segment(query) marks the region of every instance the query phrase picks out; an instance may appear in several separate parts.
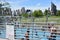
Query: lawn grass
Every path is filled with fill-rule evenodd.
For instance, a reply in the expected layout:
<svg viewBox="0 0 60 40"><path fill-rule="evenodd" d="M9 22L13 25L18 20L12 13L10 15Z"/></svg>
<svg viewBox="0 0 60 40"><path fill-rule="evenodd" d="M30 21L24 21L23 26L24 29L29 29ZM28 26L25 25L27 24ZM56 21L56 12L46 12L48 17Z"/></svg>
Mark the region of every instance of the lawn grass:
<svg viewBox="0 0 60 40"><path fill-rule="evenodd" d="M60 16L52 16L48 17L48 22L55 22L60 23ZM43 17L35 18L34 17L34 22L46 22L46 16ZM33 18L23 18L22 17L21 22L32 22Z"/></svg>

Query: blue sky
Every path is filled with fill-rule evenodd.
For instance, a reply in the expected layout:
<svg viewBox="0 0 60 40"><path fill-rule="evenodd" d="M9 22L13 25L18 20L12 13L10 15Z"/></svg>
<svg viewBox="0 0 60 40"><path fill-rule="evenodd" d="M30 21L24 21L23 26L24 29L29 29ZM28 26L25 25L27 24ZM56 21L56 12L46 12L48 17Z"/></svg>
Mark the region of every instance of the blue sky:
<svg viewBox="0 0 60 40"><path fill-rule="evenodd" d="M60 0L8 0L5 1L10 3L12 9L22 9L20 8L25 7L27 9L35 10L39 9L43 10L49 8L51 4L51 1L57 6L57 9L60 9Z"/></svg>

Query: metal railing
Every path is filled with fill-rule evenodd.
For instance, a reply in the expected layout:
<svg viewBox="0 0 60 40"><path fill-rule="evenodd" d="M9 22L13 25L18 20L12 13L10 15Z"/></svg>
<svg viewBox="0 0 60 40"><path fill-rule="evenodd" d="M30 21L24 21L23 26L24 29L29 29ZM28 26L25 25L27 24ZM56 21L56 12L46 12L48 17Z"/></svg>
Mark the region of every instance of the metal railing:
<svg viewBox="0 0 60 40"><path fill-rule="evenodd" d="M15 32L15 38L19 39L21 36L24 36L22 38L24 37L24 39L26 39L25 34L27 31L28 28L32 30L28 30L29 31L32 33L27 36L32 37L32 38L28 38L29 39L32 40L32 39L39 39L39 40L43 38L47 38L48 39L48 37L49 36L47 32L49 32L51 34L51 32L50 32L47 24L54 24L54 26L56 28L57 32L54 32L54 33L57 33L57 35L54 35L54 36L58 36L59 37L60 36L60 23L57 23L55 22L54 23L53 22L51 23L51 22L47 22L47 23L46 22L35 22L33 17L33 19L31 18L32 22L21 22L22 19L22 17L19 16L0 16L0 18L2 18L5 19L5 22L0 23L0 28L1 26L5 26L5 25L14 25L14 27L16 27L15 29L14 29L15 31L14 32ZM43 37L41 37L41 35L39 35L40 33L39 32L44 32L42 34ZM57 40L60 40L60 38L57 38ZM11 22L6 21L7 20L11 21ZM37 36L34 36L35 34L37 34ZM17 37L16 36L20 36L19 38ZM26 29L24 33L24 29ZM20 29L20 30L17 30L17 29ZM16 30L18 33L16 33ZM8 17L9 19L7 19ZM56 39L55 37L54 39ZM46 33L47 33L47 36ZM11 19L13 19L11 20ZM19 27L17 28L17 27ZM40 31L38 32L38 31ZM20 33L18 34L18 33ZM31 36L31 35L33 35ZM37 36L39 36L37 37ZM16 20L15 20L16 19ZM20 32L21 32L21 33ZM22 33L23 32L23 33ZM30 36L29 35L30 35ZM53 35L52 36L53 36ZM36 38L35 38L36 37Z"/></svg>

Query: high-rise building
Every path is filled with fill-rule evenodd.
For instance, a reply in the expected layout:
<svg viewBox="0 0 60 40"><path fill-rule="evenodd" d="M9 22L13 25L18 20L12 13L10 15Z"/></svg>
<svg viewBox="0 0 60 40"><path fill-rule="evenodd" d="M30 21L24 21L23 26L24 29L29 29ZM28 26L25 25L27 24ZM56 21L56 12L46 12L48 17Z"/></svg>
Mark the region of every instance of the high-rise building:
<svg viewBox="0 0 60 40"><path fill-rule="evenodd" d="M25 7L22 7L21 12L21 13L25 13L26 11L25 12Z"/></svg>
<svg viewBox="0 0 60 40"><path fill-rule="evenodd" d="M19 9L16 11L18 16L19 15L21 14Z"/></svg>
<svg viewBox="0 0 60 40"><path fill-rule="evenodd" d="M15 10L13 12L13 16L16 16L17 14Z"/></svg>
<svg viewBox="0 0 60 40"><path fill-rule="evenodd" d="M51 15L51 12L49 7L48 10L48 16Z"/></svg>
<svg viewBox="0 0 60 40"><path fill-rule="evenodd" d="M11 8L9 8L5 7L4 10L3 14L6 15L12 15L12 13Z"/></svg>
<svg viewBox="0 0 60 40"><path fill-rule="evenodd" d="M56 15L57 9L56 10L56 5L55 4L51 2L51 13L52 15Z"/></svg>

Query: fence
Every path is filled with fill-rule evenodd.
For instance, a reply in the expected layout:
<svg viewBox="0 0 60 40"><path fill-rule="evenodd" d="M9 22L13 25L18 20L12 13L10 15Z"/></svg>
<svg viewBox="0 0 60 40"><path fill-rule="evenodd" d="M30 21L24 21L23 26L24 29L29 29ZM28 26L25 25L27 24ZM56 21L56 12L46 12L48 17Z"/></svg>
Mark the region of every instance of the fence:
<svg viewBox="0 0 60 40"><path fill-rule="evenodd" d="M51 35L51 31L50 33L48 26L50 26L47 24L54 24L53 28L54 27L55 27L57 31L58 32L53 32L57 34L55 35L56 34L52 35L57 37L53 39L60 40L60 23L56 22L52 22L55 20L53 20L49 22L50 21L46 22L46 20L42 22L43 21L36 21L37 19L33 18L26 18L22 17L24 18L17 16L0 16L1 20L0 25L0 29L7 26L4 25L14 25L14 37L16 40L23 39L21 40L25 39L24 40L30 39L28 40L41 40L45 39L48 40L50 35ZM42 20L40 19L38 19L38 20ZM26 35L27 32L28 35ZM58 17L57 19L59 20ZM50 18L49 20L51 20ZM4 20L3 21L3 19L4 19ZM43 18L43 20L44 20L44 19ZM1 26L2 26L2 27L1 28ZM48 34L49 34L49 35L48 36ZM26 37L27 36L29 37Z"/></svg>

